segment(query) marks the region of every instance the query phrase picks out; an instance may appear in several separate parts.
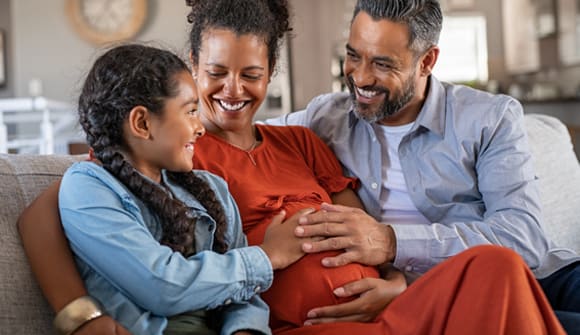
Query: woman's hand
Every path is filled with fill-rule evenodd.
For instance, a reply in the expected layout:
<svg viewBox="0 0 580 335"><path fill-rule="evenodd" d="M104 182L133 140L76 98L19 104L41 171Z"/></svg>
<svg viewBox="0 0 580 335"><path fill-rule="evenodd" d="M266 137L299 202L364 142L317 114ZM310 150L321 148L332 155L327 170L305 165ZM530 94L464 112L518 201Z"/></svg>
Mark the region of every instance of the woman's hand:
<svg viewBox="0 0 580 335"><path fill-rule="evenodd" d="M340 297L359 296L359 297L346 303L312 309L308 313L305 325L311 325L324 323L341 322L371 322L401 293L406 289L407 285L403 274L394 268L386 275L385 279L375 278L367 278L352 282L334 290L334 294Z"/></svg>
<svg viewBox="0 0 580 335"><path fill-rule="evenodd" d="M106 315L92 320L86 323L73 333L75 335L131 335L131 333L109 316Z"/></svg>
<svg viewBox="0 0 580 335"><path fill-rule="evenodd" d="M295 236L294 231L298 225L298 219L303 216L315 210L309 208L301 210L285 221L283 221L285 215L284 211L276 215L266 230L262 244L260 246L268 256L274 270L282 269L297 261L305 254L301 247L305 240Z"/></svg>

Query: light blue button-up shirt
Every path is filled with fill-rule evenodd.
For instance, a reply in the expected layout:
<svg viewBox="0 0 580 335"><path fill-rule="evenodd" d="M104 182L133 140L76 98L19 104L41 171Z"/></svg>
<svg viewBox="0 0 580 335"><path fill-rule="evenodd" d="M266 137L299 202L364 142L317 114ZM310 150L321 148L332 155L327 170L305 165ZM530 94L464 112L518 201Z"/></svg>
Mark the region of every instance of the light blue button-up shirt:
<svg viewBox="0 0 580 335"><path fill-rule="evenodd" d="M193 171L196 175L205 180L215 192L218 200L223 204L227 219L226 239L231 249L225 254L211 252L216 223L197 200L187 192L164 177L164 181L175 197L183 201L197 218L195 233L197 253L187 258L160 244L162 230L159 218L114 177L101 167L89 162L80 162L72 166L64 175L59 195L60 214L63 226L89 293L103 304L108 313L134 334L161 334L167 323L166 317L192 310L213 309L221 306L222 334L231 334L236 330L248 329L270 334L268 323L269 314L267 305L256 295L269 288L273 279L273 271L266 255L260 247L248 247L242 228L237 206L227 190L227 186L223 179L204 171Z"/></svg>
<svg viewBox="0 0 580 335"><path fill-rule="evenodd" d="M513 249L522 256L538 278L543 278L566 265L580 259L573 251L556 247L547 239L541 224L541 212L537 181L533 169L530 150L524 126L522 106L514 99L504 95L493 95L466 87L439 82L435 77L431 75L427 98L412 128L403 138L398 148L398 152L408 191L415 206L431 223L427 224L399 224L395 222L383 222L392 225L397 239L397 252L394 265L412 277L425 272L447 258L475 245L484 244L502 245ZM360 119L354 110L348 92L317 96L305 110L267 121L271 125L302 125L310 128L329 145L343 165L346 174L358 177L362 183L358 193L369 214L381 222L380 193L389 191L382 188L381 175L383 160L380 142L377 138L376 125Z"/></svg>

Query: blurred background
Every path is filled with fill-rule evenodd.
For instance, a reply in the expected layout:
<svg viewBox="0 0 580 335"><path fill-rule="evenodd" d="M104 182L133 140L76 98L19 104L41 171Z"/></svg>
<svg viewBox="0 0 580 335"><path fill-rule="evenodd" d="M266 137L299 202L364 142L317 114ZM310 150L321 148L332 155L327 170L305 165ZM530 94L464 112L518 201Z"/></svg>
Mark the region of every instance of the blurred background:
<svg viewBox="0 0 580 335"><path fill-rule="evenodd" d="M83 138L76 125L75 102L84 76L94 59L106 48L118 40L140 41L168 48L186 58L188 27L186 17L188 10L184 0L0 0L0 152L74 153L84 151ZM434 72L440 79L463 84L492 92L512 95L522 103L526 113L542 113L558 117L567 124L574 140L580 135L580 0L441 0L445 18L440 43L441 55ZM284 47L280 67L270 86L267 99L256 119L262 119L304 108L311 98L319 94L344 89L341 66L354 0L290 0L294 13L294 30Z"/></svg>

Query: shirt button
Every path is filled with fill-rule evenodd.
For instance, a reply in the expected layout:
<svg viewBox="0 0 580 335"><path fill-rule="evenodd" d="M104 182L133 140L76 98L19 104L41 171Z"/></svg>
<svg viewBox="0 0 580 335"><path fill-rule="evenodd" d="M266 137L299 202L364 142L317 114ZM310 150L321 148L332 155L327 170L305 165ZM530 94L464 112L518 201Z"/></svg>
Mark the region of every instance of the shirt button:
<svg viewBox="0 0 580 335"><path fill-rule="evenodd" d="M231 299L227 299L224 303L224 305L229 305L233 302L232 301Z"/></svg>
<svg viewBox="0 0 580 335"><path fill-rule="evenodd" d="M414 268L410 265L408 265L405 267L405 271L407 272L411 272L413 269Z"/></svg>
<svg viewBox="0 0 580 335"><path fill-rule="evenodd" d="M259 286L257 286L254 288L254 292L257 293L261 290L261 286L257 285Z"/></svg>
<svg viewBox="0 0 580 335"><path fill-rule="evenodd" d="M377 189L378 185L377 183L372 183L371 186L372 189Z"/></svg>

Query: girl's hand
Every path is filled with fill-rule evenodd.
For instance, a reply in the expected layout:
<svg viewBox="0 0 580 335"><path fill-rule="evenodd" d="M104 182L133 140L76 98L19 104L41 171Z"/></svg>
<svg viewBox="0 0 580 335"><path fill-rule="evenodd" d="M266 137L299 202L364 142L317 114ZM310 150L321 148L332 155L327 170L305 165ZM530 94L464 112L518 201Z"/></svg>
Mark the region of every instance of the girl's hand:
<svg viewBox="0 0 580 335"><path fill-rule="evenodd" d="M268 256L274 270L282 269L297 261L305 254L302 249L302 245L306 240L295 236L294 231L298 225L298 219L303 216L315 210L308 208L299 211L284 222L283 220L286 214L283 210L273 218L265 233L264 240L260 246Z"/></svg>

